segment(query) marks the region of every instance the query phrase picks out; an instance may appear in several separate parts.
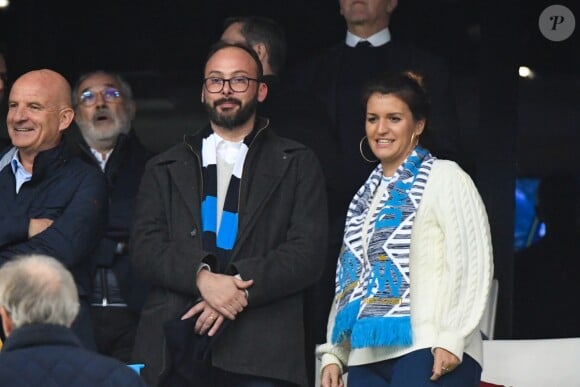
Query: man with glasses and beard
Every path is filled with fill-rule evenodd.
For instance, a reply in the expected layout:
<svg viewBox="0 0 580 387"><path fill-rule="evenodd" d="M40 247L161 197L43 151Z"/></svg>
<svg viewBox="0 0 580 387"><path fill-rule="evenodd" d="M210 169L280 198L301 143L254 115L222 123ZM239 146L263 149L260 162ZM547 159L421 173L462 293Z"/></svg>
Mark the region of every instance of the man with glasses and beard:
<svg viewBox="0 0 580 387"><path fill-rule="evenodd" d="M184 138L184 142L153 158L147 165L138 195L135 221L131 241L131 257L137 269L151 285L138 330L133 360L146 363L143 374L150 386L168 383L159 377L175 360L169 356L163 328L164 323L176 319L191 320L192 334L214 338L211 344L211 355L205 370L208 377L203 383L198 373L187 385L228 386L303 386L307 385L304 356L303 291L317 281L322 269L325 252L327 227L326 201L323 176L318 162L312 151L300 144L277 136L267 120L256 116L256 105L267 97L267 86L262 81L262 66L254 50L243 45L220 42L211 48L205 67L201 98L211 122L195 134Z"/></svg>
<svg viewBox="0 0 580 387"><path fill-rule="evenodd" d="M96 71L81 75L73 89L72 101L75 111L75 121L80 131L73 131L67 134L67 141L77 155L104 174L108 184L108 208L105 234L91 257L90 263L92 284L90 299L92 318L97 348L100 353L126 362L130 361L140 310L145 298L145 285L136 275L130 264L128 252L129 232L133 217L138 187L146 162L153 155L144 148L131 126L136 109L130 85L119 74L102 71Z"/></svg>

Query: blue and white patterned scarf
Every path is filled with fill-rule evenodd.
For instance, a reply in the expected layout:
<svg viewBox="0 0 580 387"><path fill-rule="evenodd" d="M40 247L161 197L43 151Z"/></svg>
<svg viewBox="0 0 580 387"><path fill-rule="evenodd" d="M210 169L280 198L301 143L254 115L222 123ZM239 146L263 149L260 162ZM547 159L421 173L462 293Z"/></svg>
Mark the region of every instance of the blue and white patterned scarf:
<svg viewBox="0 0 580 387"><path fill-rule="evenodd" d="M369 214L374 195L383 177L383 170L380 164L375 168L365 183L355 195L349 206L345 227L342 252L338 264L336 278L336 290L337 314L331 341L338 343L350 338L351 348L383 346L407 346L413 343L410 316L410 290L409 257L412 227L433 162L435 158L425 149L417 147L397 170L390 181L374 213ZM368 223L368 230L363 230L365 219L369 216L377 221ZM366 234L366 240L361 240Z"/></svg>

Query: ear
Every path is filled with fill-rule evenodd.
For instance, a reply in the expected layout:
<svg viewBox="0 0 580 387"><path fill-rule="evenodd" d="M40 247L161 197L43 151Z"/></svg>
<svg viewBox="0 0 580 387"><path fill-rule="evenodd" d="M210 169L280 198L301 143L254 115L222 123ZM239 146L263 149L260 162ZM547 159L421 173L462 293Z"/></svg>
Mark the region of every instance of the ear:
<svg viewBox="0 0 580 387"><path fill-rule="evenodd" d="M415 129L414 132L415 136L419 136L423 133L425 126L426 122L425 119L423 119L418 121L417 121L415 125Z"/></svg>
<svg viewBox="0 0 580 387"><path fill-rule="evenodd" d="M268 91L268 88L265 82L260 82L258 86L258 100L259 102L263 102L266 99Z"/></svg>
<svg viewBox="0 0 580 387"><path fill-rule="evenodd" d="M2 327L7 338L9 336L12 331L12 322L7 312L4 307L0 307L0 315L2 322Z"/></svg>
<svg viewBox="0 0 580 387"><path fill-rule="evenodd" d="M268 55L268 53L266 47L264 43L258 43L252 47L253 49L257 54L262 64L267 63Z"/></svg>
<svg viewBox="0 0 580 387"><path fill-rule="evenodd" d="M62 109L59 113L59 131L62 131L68 128L73 120L75 114L73 109L69 107Z"/></svg>
<svg viewBox="0 0 580 387"><path fill-rule="evenodd" d="M398 0L388 0L387 10L388 14L390 14L394 11L398 4Z"/></svg>

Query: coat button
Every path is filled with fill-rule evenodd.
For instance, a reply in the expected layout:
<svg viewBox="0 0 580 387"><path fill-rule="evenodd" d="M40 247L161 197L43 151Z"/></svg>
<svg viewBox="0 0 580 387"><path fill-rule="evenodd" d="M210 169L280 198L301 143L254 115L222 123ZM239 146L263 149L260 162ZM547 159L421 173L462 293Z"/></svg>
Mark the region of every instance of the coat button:
<svg viewBox="0 0 580 387"><path fill-rule="evenodd" d="M195 237L197 234L197 230L195 226L191 231L190 233L191 237Z"/></svg>

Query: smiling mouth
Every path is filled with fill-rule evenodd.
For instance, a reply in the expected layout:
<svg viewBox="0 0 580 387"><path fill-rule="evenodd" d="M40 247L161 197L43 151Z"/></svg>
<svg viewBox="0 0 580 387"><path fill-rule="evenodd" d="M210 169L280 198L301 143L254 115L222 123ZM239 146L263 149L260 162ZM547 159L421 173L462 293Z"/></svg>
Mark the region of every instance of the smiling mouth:
<svg viewBox="0 0 580 387"><path fill-rule="evenodd" d="M394 140L380 139L378 140L377 141L377 142L379 145L384 144L390 144L394 142Z"/></svg>

